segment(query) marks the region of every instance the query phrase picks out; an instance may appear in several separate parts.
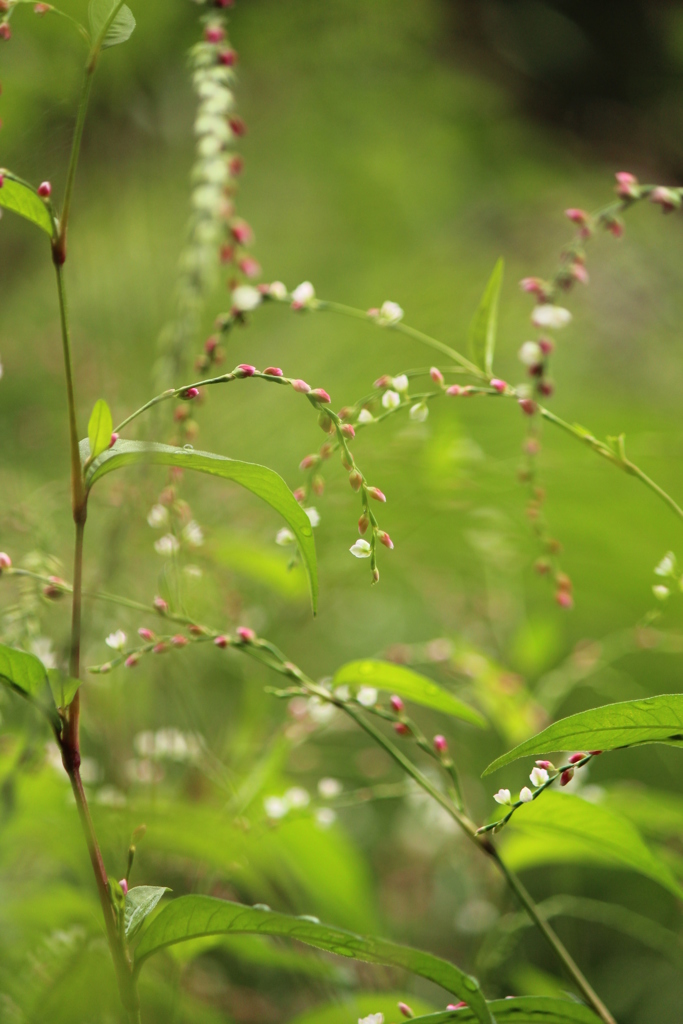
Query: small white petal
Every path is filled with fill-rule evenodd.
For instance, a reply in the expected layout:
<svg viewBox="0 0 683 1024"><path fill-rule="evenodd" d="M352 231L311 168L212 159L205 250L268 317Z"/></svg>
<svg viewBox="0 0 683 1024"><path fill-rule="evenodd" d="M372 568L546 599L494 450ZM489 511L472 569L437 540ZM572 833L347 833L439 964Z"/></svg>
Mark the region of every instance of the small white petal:
<svg viewBox="0 0 683 1024"><path fill-rule="evenodd" d="M122 650L126 643L127 637L125 632L119 629L106 637L105 642L109 647L115 650Z"/></svg>
<svg viewBox="0 0 683 1024"><path fill-rule="evenodd" d="M527 787L523 787L520 793L519 798L523 803L527 803L533 801L533 794L531 790Z"/></svg>
<svg viewBox="0 0 683 1024"><path fill-rule="evenodd" d="M536 341L526 341L521 347L518 353L518 357L523 364L529 367L537 365L542 361L543 354L540 347Z"/></svg>
<svg viewBox="0 0 683 1024"><path fill-rule="evenodd" d="M398 304L392 301L385 301L381 307L377 318L377 323L383 326L388 326L400 322L404 315L404 311Z"/></svg>
<svg viewBox="0 0 683 1024"><path fill-rule="evenodd" d="M534 767L530 774L530 780L535 787L538 787L544 784L548 781L549 777L548 771L546 769L538 767Z"/></svg>
<svg viewBox="0 0 683 1024"><path fill-rule="evenodd" d="M372 548L370 544L365 539L359 539L349 549L354 556L358 558L366 558L370 556Z"/></svg>
<svg viewBox="0 0 683 1024"><path fill-rule="evenodd" d="M180 546L178 539L172 534L166 534L157 540L154 545L156 552L164 556L170 556L178 551Z"/></svg>
<svg viewBox="0 0 683 1024"><path fill-rule="evenodd" d="M392 379L392 383L393 387L397 392L403 393L407 391L409 387L409 380L406 374L402 374Z"/></svg>
<svg viewBox="0 0 683 1024"><path fill-rule="evenodd" d="M652 588L654 596L659 600L662 601L666 600L670 595L669 588L663 585L654 585Z"/></svg>
<svg viewBox="0 0 683 1024"><path fill-rule="evenodd" d="M317 808L315 815L316 822L320 828L328 828L332 826L336 820L336 812L331 808L327 807Z"/></svg>
<svg viewBox="0 0 683 1024"><path fill-rule="evenodd" d="M495 801L499 804L504 805L509 805L511 802L511 794L509 789L500 789L493 797Z"/></svg>
<svg viewBox="0 0 683 1024"><path fill-rule="evenodd" d="M334 778L326 777L319 780L318 785L318 792L323 799L332 799L340 795L343 788L341 782Z"/></svg>
<svg viewBox="0 0 683 1024"><path fill-rule="evenodd" d="M276 535L276 543L281 546L288 546L295 542L295 535L287 528L281 528Z"/></svg>
<svg viewBox="0 0 683 1024"><path fill-rule="evenodd" d="M380 1012L373 1014L371 1014L364 1018L359 1018L358 1024L384 1024L384 1015Z"/></svg>
<svg viewBox="0 0 683 1024"><path fill-rule="evenodd" d="M675 556L672 552L668 552L654 569L654 573L659 576L665 577L673 574L675 570L676 560Z"/></svg>
<svg viewBox="0 0 683 1024"><path fill-rule="evenodd" d="M204 542L204 535L201 527L195 520L191 520L183 529L183 537L190 547L200 547Z"/></svg>
<svg viewBox="0 0 683 1024"><path fill-rule="evenodd" d="M315 507L304 508L304 511L309 519L311 526L315 528L319 525L321 519L320 515L318 511Z"/></svg>
<svg viewBox="0 0 683 1024"><path fill-rule="evenodd" d="M388 390L382 395L382 405L386 410L397 408L401 402L400 396L396 391Z"/></svg>
<svg viewBox="0 0 683 1024"><path fill-rule="evenodd" d="M342 685L334 689L334 695L340 700L344 701L348 701L351 695L349 687L346 685Z"/></svg>
<svg viewBox="0 0 683 1024"><path fill-rule="evenodd" d="M361 687L358 692L356 700L364 707L372 707L376 705L378 698L378 692L375 688L369 687Z"/></svg>
<svg viewBox="0 0 683 1024"><path fill-rule="evenodd" d="M264 799L264 808L267 816L274 820L283 818L289 812L289 805L282 797L271 796Z"/></svg>
<svg viewBox="0 0 683 1024"><path fill-rule="evenodd" d="M372 414L369 410L364 408L359 413L357 419L357 423L367 424L373 422L374 418Z"/></svg>
<svg viewBox="0 0 683 1024"><path fill-rule="evenodd" d="M315 291L311 282L305 281L295 288L292 294L292 301L299 306L303 306L310 305L315 298Z"/></svg>
<svg viewBox="0 0 683 1024"><path fill-rule="evenodd" d="M154 528L159 528L167 524L169 517L168 509L163 505L159 504L155 504L151 509L147 517L147 521L150 526Z"/></svg>
<svg viewBox="0 0 683 1024"><path fill-rule="evenodd" d="M279 281L275 281L270 284L269 289L269 294L273 299L280 300L286 299L287 295L287 290L285 284Z"/></svg>
<svg viewBox="0 0 683 1024"><path fill-rule="evenodd" d="M411 407L409 414L411 420L422 423L428 418L429 410L425 403L417 403Z"/></svg>
<svg viewBox="0 0 683 1024"><path fill-rule="evenodd" d="M262 303L262 295L257 289L249 285L239 285L232 293L231 298L232 306L241 312L248 312L257 308Z"/></svg>
<svg viewBox="0 0 683 1024"><path fill-rule="evenodd" d="M285 793L284 798L290 808L299 809L305 808L310 802L310 794L303 787L292 787Z"/></svg>
<svg viewBox="0 0 683 1024"><path fill-rule="evenodd" d="M535 327L557 329L561 328L569 324L572 318L570 311L564 308L550 304L542 304L535 307L532 314L531 320Z"/></svg>

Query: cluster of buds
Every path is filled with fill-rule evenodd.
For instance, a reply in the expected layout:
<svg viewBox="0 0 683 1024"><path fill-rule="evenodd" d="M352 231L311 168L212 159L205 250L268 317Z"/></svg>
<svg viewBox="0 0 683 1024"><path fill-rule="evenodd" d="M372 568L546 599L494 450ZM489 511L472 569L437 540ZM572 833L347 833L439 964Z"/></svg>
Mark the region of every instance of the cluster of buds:
<svg viewBox="0 0 683 1024"><path fill-rule="evenodd" d="M178 553L182 548L194 550L202 546L204 542L204 536L201 526L193 517L191 508L187 502L178 497L176 483L173 478L160 493L157 501L151 508L147 516L148 525L157 531L163 531L153 545L157 553L165 557L171 557Z"/></svg>
<svg viewBox="0 0 683 1024"><path fill-rule="evenodd" d="M655 597L658 601L663 602L669 598L673 591L683 591L683 579L678 568L676 556L673 552L669 551L660 561L654 569L654 574L662 581L653 585L652 590Z"/></svg>
<svg viewBox="0 0 683 1024"><path fill-rule="evenodd" d="M127 634L122 630L118 630L107 637L104 642L117 654L111 660L101 664L89 667L90 672L96 674L106 674L120 665L130 668L135 667L145 655L158 655L181 649L193 644L210 642L219 649L230 647L239 648L259 644L255 631L245 626L237 628L234 635L219 633L197 624L190 624L185 627L185 631L171 634L157 632L147 627L141 627L137 630L140 643L129 644ZM154 598L154 608L163 615L168 615L168 604L161 598Z"/></svg>

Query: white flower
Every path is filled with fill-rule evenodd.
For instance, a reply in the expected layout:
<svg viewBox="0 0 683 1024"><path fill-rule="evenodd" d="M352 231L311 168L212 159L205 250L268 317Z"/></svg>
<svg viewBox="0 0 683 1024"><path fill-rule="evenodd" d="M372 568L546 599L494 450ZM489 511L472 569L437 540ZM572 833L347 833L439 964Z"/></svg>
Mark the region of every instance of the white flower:
<svg viewBox="0 0 683 1024"><path fill-rule="evenodd" d="M163 505L159 504L155 504L151 509L147 517L148 525L154 528L159 528L165 526L168 521L169 517L168 509Z"/></svg>
<svg viewBox="0 0 683 1024"><path fill-rule="evenodd" d="M372 707L377 704L378 694L377 689L370 687L361 687L359 690L356 698L358 703L365 707Z"/></svg>
<svg viewBox="0 0 683 1024"><path fill-rule="evenodd" d="M232 292L231 299L232 306L240 312L248 312L254 310L261 304L262 296L260 292L252 286L248 285L240 285Z"/></svg>
<svg viewBox="0 0 683 1024"><path fill-rule="evenodd" d="M396 303L392 301L385 301L382 305L377 316L376 321L379 325L386 326L392 325L400 322L404 315L403 309Z"/></svg>
<svg viewBox="0 0 683 1024"><path fill-rule="evenodd" d="M357 422L361 424L367 424L373 422L374 418L372 414L369 410L364 408L359 413L357 418Z"/></svg>
<svg viewBox="0 0 683 1024"><path fill-rule="evenodd" d="M288 546L295 542L295 535L287 528L281 528L276 535L276 543L281 546Z"/></svg>
<svg viewBox="0 0 683 1024"><path fill-rule="evenodd" d="M570 312L565 308L549 304L542 304L535 307L531 316L532 323L535 327L542 328L558 329L563 327L570 323L572 316Z"/></svg>
<svg viewBox="0 0 683 1024"><path fill-rule="evenodd" d="M402 374L392 379L392 384L394 389L399 392L403 393L407 391L409 387L409 380L406 374Z"/></svg>
<svg viewBox="0 0 683 1024"><path fill-rule="evenodd" d="M200 547L204 542L204 535L201 527L195 520L191 520L183 529L183 537L190 547Z"/></svg>
<svg viewBox="0 0 683 1024"><path fill-rule="evenodd" d="M411 420L422 423L426 420L429 414L429 409L425 403L417 403L410 408L409 415Z"/></svg>
<svg viewBox="0 0 683 1024"><path fill-rule="evenodd" d="M535 787L538 787L548 782L549 776L548 772L546 769L538 767L534 767L530 774L530 780Z"/></svg>
<svg viewBox="0 0 683 1024"><path fill-rule="evenodd" d="M311 718L316 724L322 725L326 724L335 716L336 710L334 705L317 697L311 697L308 702L308 711Z"/></svg>
<svg viewBox="0 0 683 1024"><path fill-rule="evenodd" d="M659 564L655 567L654 572L656 575L664 577L672 575L675 571L676 559L673 552L668 552L662 559Z"/></svg>
<svg viewBox="0 0 683 1024"><path fill-rule="evenodd" d="M340 700L344 701L348 701L351 695L349 687L346 685L342 685L334 689L334 695Z"/></svg>
<svg viewBox="0 0 683 1024"><path fill-rule="evenodd" d="M304 509L304 510L310 522L312 527L317 527L319 525L321 517L318 511L315 507L310 507Z"/></svg>
<svg viewBox="0 0 683 1024"><path fill-rule="evenodd" d="M165 556L170 556L178 551L180 546L179 542L175 536L169 533L164 535L155 542L154 547L157 552L158 553Z"/></svg>
<svg viewBox="0 0 683 1024"><path fill-rule="evenodd" d="M30 643L30 650L43 664L46 669L55 669L57 666L56 656L52 646L52 641L46 637L37 637Z"/></svg>
<svg viewBox="0 0 683 1024"><path fill-rule="evenodd" d="M315 291L311 282L305 281L296 287L291 296L293 304L298 308L304 307L312 305L315 300Z"/></svg>
<svg viewBox="0 0 683 1024"><path fill-rule="evenodd" d="M504 805L509 805L511 802L511 794L509 789L500 789L493 797L495 801L499 804Z"/></svg>
<svg viewBox="0 0 683 1024"><path fill-rule="evenodd" d="M326 807L316 809L315 816L316 822L320 828L328 828L332 826L336 820L337 814L332 808Z"/></svg>
<svg viewBox="0 0 683 1024"><path fill-rule="evenodd" d="M341 782L334 778L326 777L319 780L318 785L318 791L320 796L324 799L332 799L340 795L343 788Z"/></svg>
<svg viewBox="0 0 683 1024"><path fill-rule="evenodd" d="M396 391L388 390L382 395L382 406L388 410L397 408L400 405L401 401L400 395Z"/></svg>
<svg viewBox="0 0 683 1024"><path fill-rule="evenodd" d="M303 787L292 787L284 794L284 799L290 808L300 809L306 807L310 802L310 794Z"/></svg>
<svg viewBox="0 0 683 1024"><path fill-rule="evenodd" d="M373 1014L371 1014L364 1018L359 1018L358 1024L384 1024L384 1015L380 1012Z"/></svg>
<svg viewBox="0 0 683 1024"><path fill-rule="evenodd" d="M521 347L518 353L518 357L523 364L529 367L537 365L542 361L542 352L540 347L536 341L526 341Z"/></svg>
<svg viewBox="0 0 683 1024"><path fill-rule="evenodd" d="M531 790L527 787L523 787L520 793L519 798L521 802L526 803L533 801L533 794Z"/></svg>
<svg viewBox="0 0 683 1024"><path fill-rule="evenodd" d="M274 820L283 818L289 812L289 805L283 798L275 796L271 796L264 799L264 808L267 816Z"/></svg>
<svg viewBox="0 0 683 1024"><path fill-rule="evenodd" d="M271 283L268 290L269 294L273 299L280 300L286 299L287 295L287 290L285 284L279 281L276 281Z"/></svg>
<svg viewBox="0 0 683 1024"><path fill-rule="evenodd" d="M123 630L119 629L106 637L105 644L114 650L122 650L126 644L127 638L126 634Z"/></svg>
<svg viewBox="0 0 683 1024"><path fill-rule="evenodd" d="M670 595L669 588L663 585L654 585L652 588L654 596L659 600L662 601L666 600Z"/></svg>
<svg viewBox="0 0 683 1024"><path fill-rule="evenodd" d="M354 556L358 558L365 558L370 557L372 549L370 543L363 539L359 539L349 549Z"/></svg>

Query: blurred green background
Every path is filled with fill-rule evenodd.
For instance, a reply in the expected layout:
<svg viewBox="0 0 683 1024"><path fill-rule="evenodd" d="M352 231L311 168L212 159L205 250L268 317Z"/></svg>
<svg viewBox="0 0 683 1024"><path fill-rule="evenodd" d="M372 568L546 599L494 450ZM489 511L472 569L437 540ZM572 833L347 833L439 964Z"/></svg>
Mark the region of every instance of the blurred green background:
<svg viewBox="0 0 683 1024"><path fill-rule="evenodd" d="M318 295L365 308L397 300L411 324L465 351L468 324L497 257L506 258L496 372L513 383L524 379L516 352L529 335L529 302L516 285L521 276L550 274L569 232L563 209L602 207L609 199L615 170L629 169L646 181L680 184L683 40L681 4L482 3L439 0L241 0L229 22L239 60L238 105L249 129L237 209L253 226L265 280L313 281ZM486 820L494 786L523 784L524 765L482 784L479 774L491 759L553 717L610 701L679 690L680 655L658 652L655 632L626 633L652 608L653 567L668 549L683 555L681 524L651 492L547 425L540 462L548 520L575 588L575 610L562 612L532 566L537 555L517 474L525 426L514 402L437 402L424 425L395 418L358 436L354 453L367 476L389 496L380 519L397 546L380 560L381 583L371 589L367 564L350 557L358 508L339 465L329 462L316 535L321 586L320 613L312 619L302 578L274 542L278 517L249 496L217 481L189 480L182 487L207 540L190 558L203 575L179 571L191 613L221 629L246 623L271 638L315 678L329 676L344 660L385 653L408 660L481 706L493 724L483 733L421 714L424 729L446 731L460 759L474 816ZM347 792L401 782L388 760L341 722L295 721L263 688L278 681L236 656L191 649L86 681L83 742L94 809L112 874L122 875L131 830L147 823L132 881L255 901L432 949L478 974L489 996L565 990L549 952L528 930L502 941L514 907L490 869L414 794L340 806L335 824L321 828L317 779L334 776ZM159 331L172 314L177 258L186 233L194 103L185 54L200 34L198 6L185 0L132 4L139 26L129 43L104 55L85 138L67 266L82 432L94 400L104 395L119 419L150 397ZM40 723L14 700L4 698L0 739L0 1021L95 1022L120 1020L75 810ZM558 337L553 410L603 436L625 432L629 456L675 496L679 495L683 228L644 204L629 216L625 238L598 237L589 250L590 287L571 293L574 322ZM0 225L0 549L70 578L67 433L53 273L44 239L7 212ZM417 1008L443 1005L443 993L393 973L258 943L221 943L149 965L143 996L148 1021L286 1021L331 1001L341 1009L306 1022L348 1021L406 998ZM0 48L2 164L35 182L48 178L61 195L80 75L82 44L58 19L36 19L28 6L13 17L13 40ZM228 338L227 364L276 365L330 391L335 408L356 401L379 375L431 364L433 356L404 337L359 322L267 306ZM680 948L636 939L603 924L561 917L557 929L622 1024L675 1021L683 990ZM299 460L323 439L309 406L290 392L247 382L206 396L197 447L273 466L296 488ZM149 602L165 583L146 516L166 479L158 470L105 482L91 500L85 583ZM680 794L644 832L682 874L680 754L653 747L607 757L591 766L590 784L629 809L621 782ZM677 932L681 914L671 894L636 875L580 865L545 865L525 872L524 881L540 900L559 892L612 901ZM22 600L63 659L69 609L1 580L6 632ZM108 632L155 625L154 619L91 602L86 611L85 664L106 661ZM262 801L294 786L311 794L311 805L274 824ZM224 280L207 302L204 338L229 302ZM163 728L202 735L201 754L193 756ZM680 627L680 598L673 597L656 626ZM84 19L85 3L65 0L63 8ZM626 655L612 663L608 651L622 644Z"/></svg>

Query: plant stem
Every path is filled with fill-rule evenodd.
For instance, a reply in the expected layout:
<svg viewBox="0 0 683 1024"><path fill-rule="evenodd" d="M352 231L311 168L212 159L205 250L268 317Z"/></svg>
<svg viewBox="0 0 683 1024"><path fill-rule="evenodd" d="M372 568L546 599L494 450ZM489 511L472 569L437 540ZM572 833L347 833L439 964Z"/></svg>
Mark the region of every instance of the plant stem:
<svg viewBox="0 0 683 1024"><path fill-rule="evenodd" d="M86 496L81 470L77 421L71 345L68 317L68 310L62 264L55 258L54 262L56 274L60 313L60 320L66 383L69 429L71 469L71 482L72 510L75 521L81 516L85 519L85 508Z"/></svg>
<svg viewBox="0 0 683 1024"><path fill-rule="evenodd" d="M73 192L84 127L97 63L97 55L95 58L89 57L86 67L78 109L69 163L58 238L55 244L55 263L63 264L66 258L66 240Z"/></svg>

